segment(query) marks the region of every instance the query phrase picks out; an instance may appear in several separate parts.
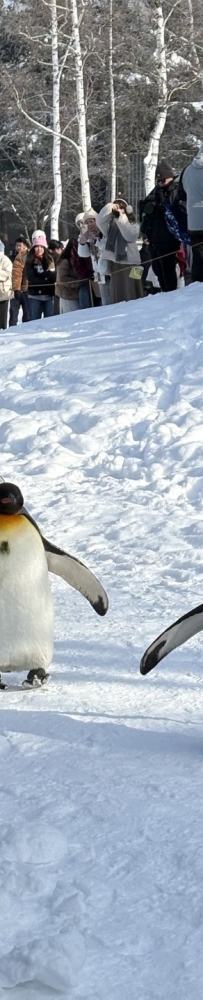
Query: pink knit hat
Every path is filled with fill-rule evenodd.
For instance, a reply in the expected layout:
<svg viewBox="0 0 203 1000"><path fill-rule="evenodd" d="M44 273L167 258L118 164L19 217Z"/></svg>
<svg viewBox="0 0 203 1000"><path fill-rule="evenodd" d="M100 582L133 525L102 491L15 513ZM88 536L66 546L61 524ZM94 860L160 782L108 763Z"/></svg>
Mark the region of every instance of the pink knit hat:
<svg viewBox="0 0 203 1000"><path fill-rule="evenodd" d="M42 247L46 249L48 245L47 244L46 236L42 234L43 235L34 238L32 243L32 247L36 247L38 246Z"/></svg>

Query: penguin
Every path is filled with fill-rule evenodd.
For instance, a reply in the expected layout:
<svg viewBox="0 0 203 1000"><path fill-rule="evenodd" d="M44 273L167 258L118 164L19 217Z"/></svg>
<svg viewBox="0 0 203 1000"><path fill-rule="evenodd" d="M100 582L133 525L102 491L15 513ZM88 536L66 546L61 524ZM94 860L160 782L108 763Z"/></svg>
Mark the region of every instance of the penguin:
<svg viewBox="0 0 203 1000"><path fill-rule="evenodd" d="M140 671L142 675L146 675L164 658L173 650L183 644L194 635L203 629L203 604L201 604L178 619L156 638L146 650L140 662Z"/></svg>
<svg viewBox="0 0 203 1000"><path fill-rule="evenodd" d="M2 681L1 674L12 671L28 671L24 684L31 686L44 683L48 677L48 669L52 660L53 648L54 621L52 595L49 580L49 572L61 577L88 600L96 612L102 617L106 614L108 607L108 598L105 590L90 570L78 559L62 550L44 538L38 526L26 509L21 491L17 485L4 481L0 476L0 662L0 689L4 690L6 686Z"/></svg>

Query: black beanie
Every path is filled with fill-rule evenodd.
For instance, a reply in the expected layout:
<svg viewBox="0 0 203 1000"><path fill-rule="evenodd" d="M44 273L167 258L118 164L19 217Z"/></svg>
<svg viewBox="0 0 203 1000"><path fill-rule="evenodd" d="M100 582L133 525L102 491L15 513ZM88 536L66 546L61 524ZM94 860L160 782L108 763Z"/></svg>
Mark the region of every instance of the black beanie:
<svg viewBox="0 0 203 1000"><path fill-rule="evenodd" d="M174 171L170 164L164 159L163 159L157 164L156 173L156 179L165 180L168 178L170 178L174 177Z"/></svg>

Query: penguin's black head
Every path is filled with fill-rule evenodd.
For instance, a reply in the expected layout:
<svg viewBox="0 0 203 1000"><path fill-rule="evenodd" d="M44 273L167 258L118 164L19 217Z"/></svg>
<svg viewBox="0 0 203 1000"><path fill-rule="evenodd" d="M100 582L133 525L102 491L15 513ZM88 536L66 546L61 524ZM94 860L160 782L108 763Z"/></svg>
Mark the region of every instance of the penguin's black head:
<svg viewBox="0 0 203 1000"><path fill-rule="evenodd" d="M19 513L22 508L24 503L22 494L19 488L13 483L4 482L0 484L0 515L11 515Z"/></svg>

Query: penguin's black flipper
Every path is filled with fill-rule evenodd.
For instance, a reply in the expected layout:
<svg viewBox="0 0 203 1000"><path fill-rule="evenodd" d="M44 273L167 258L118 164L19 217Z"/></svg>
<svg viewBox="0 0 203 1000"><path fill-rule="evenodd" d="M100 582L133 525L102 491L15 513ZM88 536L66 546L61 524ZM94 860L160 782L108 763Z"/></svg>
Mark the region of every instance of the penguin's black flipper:
<svg viewBox="0 0 203 1000"><path fill-rule="evenodd" d="M82 594L90 603L96 612L102 617L106 614L108 607L108 598L104 589L92 572L78 559L65 552L48 541L42 535L42 539L46 553L48 568L49 572L59 576L64 579L67 583Z"/></svg>
<svg viewBox="0 0 203 1000"><path fill-rule="evenodd" d="M140 663L140 671L143 676L149 672L164 658L173 650L185 642L194 635L203 629L203 603L187 613L175 622L154 640L145 652Z"/></svg>

